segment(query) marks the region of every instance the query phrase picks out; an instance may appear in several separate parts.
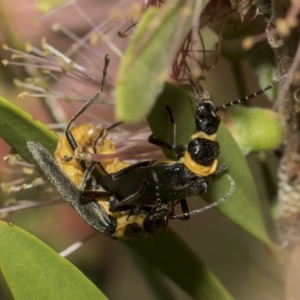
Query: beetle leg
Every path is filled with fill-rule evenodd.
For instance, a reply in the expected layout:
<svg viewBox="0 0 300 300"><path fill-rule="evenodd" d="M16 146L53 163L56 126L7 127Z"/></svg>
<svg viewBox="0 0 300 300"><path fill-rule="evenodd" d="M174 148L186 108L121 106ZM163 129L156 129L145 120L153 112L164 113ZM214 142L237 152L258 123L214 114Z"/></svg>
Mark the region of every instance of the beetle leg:
<svg viewBox="0 0 300 300"><path fill-rule="evenodd" d="M190 213L186 199L181 199L172 204L172 210L170 216L169 214L169 218L173 219L177 219L185 221L189 219L190 218L189 211ZM180 202L182 213L177 215L174 213L174 209L176 205Z"/></svg>
<svg viewBox="0 0 300 300"><path fill-rule="evenodd" d="M130 195L124 199L123 199L117 203L116 204L110 203L110 211L113 212L114 212L121 209L126 206L131 205L134 200L138 198L144 193L146 188L149 184L149 182L145 179L143 179L142 185L138 191Z"/></svg>
<svg viewBox="0 0 300 300"><path fill-rule="evenodd" d="M188 204L187 205L187 201L186 199L182 199L180 200L181 208L183 213L183 217L181 218L180 219L185 221L189 219L190 217L189 213L188 215L189 211Z"/></svg>
<svg viewBox="0 0 300 300"><path fill-rule="evenodd" d="M153 134L149 136L148 141L148 142L153 144L164 148L170 150L176 154L178 158L182 157L185 150L186 150L186 146L182 145L176 145L176 124L170 107L167 103L165 106L165 110L167 111L171 125L171 133L170 137L171 143L168 143L164 141L157 139Z"/></svg>

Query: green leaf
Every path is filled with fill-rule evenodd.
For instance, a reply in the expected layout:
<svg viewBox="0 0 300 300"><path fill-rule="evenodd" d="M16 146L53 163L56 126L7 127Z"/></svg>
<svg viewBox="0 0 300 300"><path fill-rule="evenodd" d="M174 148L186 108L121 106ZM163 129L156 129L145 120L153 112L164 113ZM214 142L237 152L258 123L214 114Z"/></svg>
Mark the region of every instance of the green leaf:
<svg viewBox="0 0 300 300"><path fill-rule="evenodd" d="M196 1L176 0L166 2L162 10L151 7L145 12L131 41L127 48L119 68L117 78L117 83L115 93L117 104L116 110L117 118L127 122L138 122L146 115L155 103L157 95L162 91L164 83L168 76L169 69L186 36L191 28L193 17L193 13ZM206 5L207 1L203 1L202 8Z"/></svg>
<svg viewBox="0 0 300 300"><path fill-rule="evenodd" d="M138 271L145 279L156 299L158 300L162 299L163 300L172 300L176 298L174 292L172 292L168 284L164 279L162 275L157 268L155 268L149 263L145 260L140 258L136 255L134 251L133 250L131 257L135 265L138 269Z"/></svg>
<svg viewBox="0 0 300 300"><path fill-rule="evenodd" d="M126 245L130 247L142 258L153 265L168 277L176 283L191 296L196 299L214 300L233 299L231 296L212 272L204 266L195 254L190 249L175 233L170 230L166 230L165 232L159 232L152 239L134 240L126 241Z"/></svg>
<svg viewBox="0 0 300 300"><path fill-rule="evenodd" d="M18 153L26 160L31 163L36 164L31 154L27 148L27 141L32 140L36 140L40 142L50 153L54 152L58 138L56 134L47 128L44 124L37 120L36 120L30 115L15 105L0 96L0 135L7 143L11 145L14 150Z"/></svg>
<svg viewBox="0 0 300 300"><path fill-rule="evenodd" d="M94 284L87 279L81 272L68 261L60 256L41 241L16 226L11 225L6 222L0 221L0 265L1 269L13 295L15 300L30 299L32 300L37 299L65 299L81 299L107 299L97 288Z"/></svg>
<svg viewBox="0 0 300 300"><path fill-rule="evenodd" d="M216 207L222 214L271 248L273 249L273 245L266 231L260 207L259 200L255 185L246 162L242 153L237 144L228 131L222 123L218 133L218 140L221 150L221 156L219 160L219 167L224 163L228 165L229 169L226 173L232 177L235 183L235 190L232 196L223 203ZM170 105L176 124L176 143L185 145L189 142L191 135L195 133L195 127L194 118L196 105L187 92L182 89L170 84L166 84L163 92L159 97L153 109L148 118L149 124L156 138L166 141L170 143L170 125L166 111L164 109L166 102ZM227 178L221 175L217 178L214 178L210 186L209 185L207 194L201 194L201 197L210 203L214 202L225 196L230 188L230 184ZM167 151L164 153L169 157L174 158L174 154Z"/></svg>
<svg viewBox="0 0 300 300"><path fill-rule="evenodd" d="M273 251L274 250L274 246L267 233L262 214L257 190L248 166L243 154L237 144L228 131L225 126L221 126L219 132L219 141L221 149L220 165L225 163L229 166L229 170L227 173L232 177L235 182L235 190L233 195L224 203L218 206L217 209L226 217L265 244ZM210 203L216 201L224 196L229 190L229 182L223 175L221 178L215 179L212 185L208 189L208 193L202 197Z"/></svg>

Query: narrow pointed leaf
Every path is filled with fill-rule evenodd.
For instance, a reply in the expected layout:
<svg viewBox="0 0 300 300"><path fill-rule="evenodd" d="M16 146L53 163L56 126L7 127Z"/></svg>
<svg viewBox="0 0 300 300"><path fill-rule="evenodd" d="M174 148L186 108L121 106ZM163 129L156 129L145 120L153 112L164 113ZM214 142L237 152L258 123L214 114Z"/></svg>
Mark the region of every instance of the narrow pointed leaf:
<svg viewBox="0 0 300 300"><path fill-rule="evenodd" d="M163 7L159 9L152 7L147 10L138 24L138 28L126 50L118 71L116 88L115 92L116 96L117 104L116 110L117 118L129 122L138 122L146 115L154 104L157 96L162 90L165 81L172 63L183 42L192 26L193 14L196 0L175 0L166 2ZM202 10L208 1L202 1Z"/></svg>
<svg viewBox="0 0 300 300"><path fill-rule="evenodd" d="M54 251L42 242L30 234L15 226L10 225L6 222L0 221L0 267L13 295L15 300L32 299L30 300L49 299L68 299L73 300L78 299L107 299L95 285L91 282L74 266L68 261L60 256Z"/></svg>
<svg viewBox="0 0 300 300"><path fill-rule="evenodd" d="M152 264L189 294L194 299L216 300L234 299L232 297L216 277L209 269L205 267L197 257L181 239L175 233L170 230L166 230L165 232L160 232L151 239L135 240L126 241L126 244L132 248L138 255L148 262Z"/></svg>
<svg viewBox="0 0 300 300"><path fill-rule="evenodd" d="M0 96L0 136L18 153L26 160L31 163L35 163L35 162L27 148L27 141L32 140L36 140L43 144L43 146L47 148L49 152L53 153L58 139L58 136L39 121L34 119L33 117L12 103Z"/></svg>

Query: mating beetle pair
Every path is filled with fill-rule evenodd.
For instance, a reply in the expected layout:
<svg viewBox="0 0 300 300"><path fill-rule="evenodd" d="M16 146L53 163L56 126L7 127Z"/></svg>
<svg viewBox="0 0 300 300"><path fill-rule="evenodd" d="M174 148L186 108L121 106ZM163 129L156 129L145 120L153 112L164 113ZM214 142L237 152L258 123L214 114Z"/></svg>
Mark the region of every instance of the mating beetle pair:
<svg viewBox="0 0 300 300"><path fill-rule="evenodd" d="M257 93L220 107L215 107L207 91L201 95L198 90L195 98L197 105L195 120L197 132L191 139L188 145L176 145L176 139L175 124L170 107L166 106L172 127L170 144L150 136L149 141L157 145L173 151L177 156L177 160L144 162L126 166L121 161L117 162L112 175L108 171L108 166L103 163L89 162L85 159L78 162L77 159L82 152L104 154L107 149L113 149L113 144L106 137L107 132L121 123L116 123L106 129L102 129L88 125L70 129L73 122L90 106L99 99L103 91L108 63L108 57L106 57L101 90L78 111L67 126L66 133L56 151L56 159L62 162L61 167L57 165L51 156L39 143L31 141L27 143L29 149L45 174L61 195L64 200L69 203L88 224L104 235L111 238L139 238L153 235L158 229L166 227L169 219L188 219L191 214L198 213L222 202L232 194L234 189L234 181L227 175L231 183L230 191L220 200L202 209L189 212L185 198L202 193L206 191L208 181L212 175L220 173L223 169L216 172L217 163L220 152L219 145L216 140L220 119L216 112L220 108L236 104L255 96L272 87L272 85ZM174 207L180 200L183 212L180 216L173 213ZM70 164L72 171L62 166L62 164ZM98 179L91 175L96 167ZM92 136L88 136L88 132L93 132ZM77 136L83 133L82 138ZM60 152L67 149L66 153Z"/></svg>
<svg viewBox="0 0 300 300"><path fill-rule="evenodd" d="M80 115L93 103L100 98L105 83L106 71L109 60L106 56L101 90L78 111L67 126L66 133L60 140L54 155L56 162L52 157L38 142L32 141L28 141L28 148L48 179L54 186L61 195L64 200L74 208L77 212L89 225L102 234L111 238L139 238L153 235L157 229L166 227L168 221L169 205L153 206L142 206L136 207L128 212L123 210L115 212L111 211L111 204L116 197L110 192L105 190L97 183L95 178L89 172L95 167L99 167L99 174L103 173L106 174L111 167L115 171L129 165L121 161L107 163L91 164L84 160L80 162L76 159L76 150L86 151L101 154L111 153L115 152L114 146L111 141L105 138L105 133L119 124L116 124L104 129L87 124L78 127L71 128L73 122ZM84 190L88 190L93 193L98 194L92 199L83 196Z"/></svg>

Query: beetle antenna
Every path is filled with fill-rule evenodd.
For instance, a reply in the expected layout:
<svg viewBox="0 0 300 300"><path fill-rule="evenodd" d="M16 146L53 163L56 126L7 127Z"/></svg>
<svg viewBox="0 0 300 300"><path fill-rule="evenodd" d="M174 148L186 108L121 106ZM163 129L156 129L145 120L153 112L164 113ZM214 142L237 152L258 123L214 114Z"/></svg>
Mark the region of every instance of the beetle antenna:
<svg viewBox="0 0 300 300"><path fill-rule="evenodd" d="M102 94L103 94L104 88L106 82L107 70L110 60L108 55L106 53L104 61L103 76L102 78L99 92L97 93L84 104L71 119L66 128L66 131L69 131L71 127L71 126L77 118L81 115L94 103L101 98Z"/></svg>
<svg viewBox="0 0 300 300"><path fill-rule="evenodd" d="M189 76L189 81L192 86L194 90L194 93L197 95L202 94L199 88L196 84L194 80L190 77Z"/></svg>
<svg viewBox="0 0 300 300"><path fill-rule="evenodd" d="M241 103L257 96L274 87L275 86L277 86L281 81L287 77L287 74L285 74L277 80L273 82L273 83L266 87L260 90L255 93L249 95L245 97L239 99L232 102L227 103L218 107L216 107L216 111L220 110L221 109Z"/></svg>
<svg viewBox="0 0 300 300"><path fill-rule="evenodd" d="M217 201L210 204L200 209L195 210L191 211L190 212L172 216L168 217L171 219L182 219L187 216L189 216L200 213L207 210L212 208L220 204L230 197L233 193L235 189L235 186L234 181L231 176L227 175L225 175L228 179L229 180L231 185L230 189L226 195L222 198Z"/></svg>
<svg viewBox="0 0 300 300"><path fill-rule="evenodd" d="M195 81L190 77L189 76L189 81L191 85L193 88L193 92L191 93L190 94L193 100L198 104L203 100L203 92L201 92L200 88L196 85Z"/></svg>

